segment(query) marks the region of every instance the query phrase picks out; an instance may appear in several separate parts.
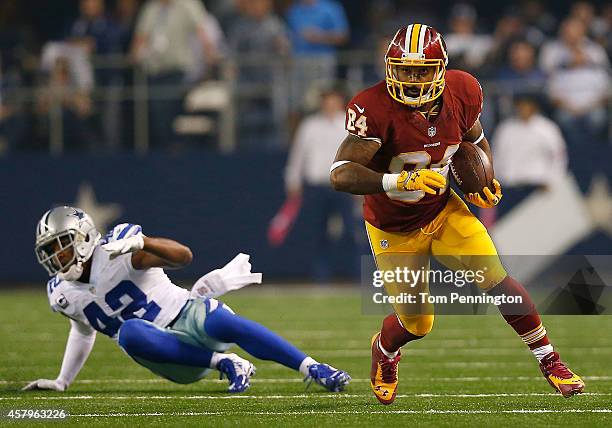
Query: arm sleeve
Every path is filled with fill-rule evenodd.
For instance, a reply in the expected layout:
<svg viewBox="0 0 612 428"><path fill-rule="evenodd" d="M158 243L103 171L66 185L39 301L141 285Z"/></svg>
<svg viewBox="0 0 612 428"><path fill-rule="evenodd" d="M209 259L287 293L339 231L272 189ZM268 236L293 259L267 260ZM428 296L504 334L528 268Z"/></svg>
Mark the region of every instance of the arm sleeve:
<svg viewBox="0 0 612 428"><path fill-rule="evenodd" d="M63 383L68 387L73 381L81 370L91 351L95 342L96 332L91 327L70 319L71 327L66 346L60 373L56 381Z"/></svg>

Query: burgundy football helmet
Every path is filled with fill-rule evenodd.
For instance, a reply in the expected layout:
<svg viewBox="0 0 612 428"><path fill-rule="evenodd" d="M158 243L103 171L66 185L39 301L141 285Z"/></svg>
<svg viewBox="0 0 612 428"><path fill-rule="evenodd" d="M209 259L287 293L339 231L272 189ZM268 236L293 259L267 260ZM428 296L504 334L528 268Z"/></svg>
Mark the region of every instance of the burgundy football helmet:
<svg viewBox="0 0 612 428"><path fill-rule="evenodd" d="M403 104L416 107L440 97L444 89L446 67L448 63L448 57L445 43L440 33L432 27L422 24L412 24L398 30L388 48L385 56L387 89L392 98ZM411 82L400 80L398 73L398 67L434 67L433 79L425 82ZM418 96L411 96L409 92L416 94L415 88L418 89Z"/></svg>

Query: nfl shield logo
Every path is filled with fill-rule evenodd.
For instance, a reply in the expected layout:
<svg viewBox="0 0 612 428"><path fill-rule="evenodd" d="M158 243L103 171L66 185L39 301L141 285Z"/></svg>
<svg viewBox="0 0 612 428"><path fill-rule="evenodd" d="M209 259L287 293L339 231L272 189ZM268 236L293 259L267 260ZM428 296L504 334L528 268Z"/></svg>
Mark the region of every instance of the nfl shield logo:
<svg viewBox="0 0 612 428"><path fill-rule="evenodd" d="M380 242L380 246L382 249L386 249L390 246L389 245L387 240L381 240Z"/></svg>
<svg viewBox="0 0 612 428"><path fill-rule="evenodd" d="M434 137L436 135L436 131L437 131L435 126L430 126L432 127L429 127L427 132L429 137Z"/></svg>

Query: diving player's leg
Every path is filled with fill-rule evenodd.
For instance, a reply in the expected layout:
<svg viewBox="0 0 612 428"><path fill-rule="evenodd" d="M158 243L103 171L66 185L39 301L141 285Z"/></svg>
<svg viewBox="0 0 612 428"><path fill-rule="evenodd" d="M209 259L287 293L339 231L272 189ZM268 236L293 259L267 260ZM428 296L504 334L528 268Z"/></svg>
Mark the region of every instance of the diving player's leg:
<svg viewBox="0 0 612 428"><path fill-rule="evenodd" d="M502 304L497 307L506 321L515 331L539 361L541 370L548 382L559 392L566 397L582 392L584 385L583 381L561 362L548 337L536 307L524 286L512 278L508 276L499 259L495 246L486 229L454 192L449 201L449 212L447 220L432 243L432 253L444 264L451 268L476 270L486 268L485 282L476 284L490 295L504 295L521 296L521 304Z"/></svg>
<svg viewBox="0 0 612 428"><path fill-rule="evenodd" d="M222 342L229 343L235 343L254 357L265 360L271 360L300 372L307 378L333 392L341 391L350 381L350 376L344 372L326 364L319 363L282 337L257 322L244 318L236 314L225 305L219 304L217 308L208 313L204 322L204 329L208 336Z"/></svg>
<svg viewBox="0 0 612 428"><path fill-rule="evenodd" d="M227 376L230 381L229 392L241 392L249 388L249 379L255 371L252 364L234 354L226 354L213 351L204 347L181 340L176 334L167 329L163 329L148 321L135 318L123 323L118 334L118 343L127 354L138 363L158 375L174 382L183 384L195 382L202 378L212 369L217 369Z"/></svg>

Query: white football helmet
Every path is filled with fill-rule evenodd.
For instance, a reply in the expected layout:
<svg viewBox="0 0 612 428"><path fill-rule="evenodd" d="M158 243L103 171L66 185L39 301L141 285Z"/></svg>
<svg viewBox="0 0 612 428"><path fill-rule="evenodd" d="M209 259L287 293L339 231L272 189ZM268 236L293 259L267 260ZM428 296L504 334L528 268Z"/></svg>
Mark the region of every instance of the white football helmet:
<svg viewBox="0 0 612 428"><path fill-rule="evenodd" d="M65 206L54 208L46 212L37 224L35 250L38 262L46 269L50 276L56 275L61 279L72 281L79 279L83 271L83 263L91 257L95 248L99 241L101 236L97 230L91 217L83 211L72 207ZM72 257L69 261L62 263L57 255L68 248L73 248Z"/></svg>

